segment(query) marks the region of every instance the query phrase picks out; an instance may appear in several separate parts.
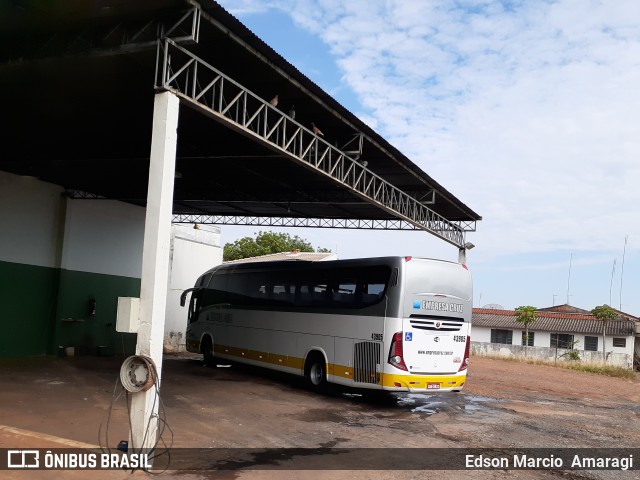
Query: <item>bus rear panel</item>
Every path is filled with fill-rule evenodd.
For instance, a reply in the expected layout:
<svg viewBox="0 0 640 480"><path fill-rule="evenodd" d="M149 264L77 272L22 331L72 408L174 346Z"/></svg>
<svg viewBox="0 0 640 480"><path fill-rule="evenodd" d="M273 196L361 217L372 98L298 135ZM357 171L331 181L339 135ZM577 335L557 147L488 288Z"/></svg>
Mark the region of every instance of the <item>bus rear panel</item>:
<svg viewBox="0 0 640 480"><path fill-rule="evenodd" d="M472 293L471 276L466 266L455 263L406 257L404 265L400 302L399 317L396 322L388 317L386 337L391 339L389 362L385 373L384 388L391 390L425 391L446 390L460 390L465 382L469 353L472 304Z"/></svg>

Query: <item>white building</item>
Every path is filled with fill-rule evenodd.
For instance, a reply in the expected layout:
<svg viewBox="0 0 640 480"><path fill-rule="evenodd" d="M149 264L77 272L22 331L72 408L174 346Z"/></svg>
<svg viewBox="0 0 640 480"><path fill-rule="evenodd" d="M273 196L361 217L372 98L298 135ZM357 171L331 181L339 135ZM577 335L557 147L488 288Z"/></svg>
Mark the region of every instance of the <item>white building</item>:
<svg viewBox="0 0 640 480"><path fill-rule="evenodd" d="M502 310L473 308L472 350L475 355L521 355L526 354L551 360L566 358L572 350L578 353L581 361L592 362L602 362L603 344L603 324L592 315L587 313L568 313L566 306L560 306L559 311L537 310L537 321L529 325L529 334L527 338L523 324L516 322L515 310ZM605 348L607 364L620 366L633 369L634 348L636 333L636 323L627 315L606 323Z"/></svg>

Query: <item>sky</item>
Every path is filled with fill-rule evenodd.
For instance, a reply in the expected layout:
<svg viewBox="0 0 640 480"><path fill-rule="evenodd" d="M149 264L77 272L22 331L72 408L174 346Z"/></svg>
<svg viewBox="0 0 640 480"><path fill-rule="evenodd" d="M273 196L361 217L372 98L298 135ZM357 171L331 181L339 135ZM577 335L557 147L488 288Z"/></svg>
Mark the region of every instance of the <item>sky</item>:
<svg viewBox="0 0 640 480"><path fill-rule="evenodd" d="M222 5L275 50L483 218L466 238L477 247L468 252L467 263L474 277L474 306L497 305L510 309L523 305L542 307L567 303L589 310L605 303L640 317L640 3L636 0L502 0L423 0L217 0ZM393 232L309 229L300 230L263 228L299 235L316 246L330 248L341 258L404 255L457 260L457 248L424 232ZM259 227L222 227L223 244L258 232Z"/></svg>

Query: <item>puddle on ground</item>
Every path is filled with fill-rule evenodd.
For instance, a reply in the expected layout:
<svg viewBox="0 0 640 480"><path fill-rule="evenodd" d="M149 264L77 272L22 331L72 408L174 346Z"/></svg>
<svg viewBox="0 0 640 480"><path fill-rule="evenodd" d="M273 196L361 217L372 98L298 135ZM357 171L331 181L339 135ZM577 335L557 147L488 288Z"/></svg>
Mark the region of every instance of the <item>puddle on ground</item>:
<svg viewBox="0 0 640 480"><path fill-rule="evenodd" d="M493 398L474 395L468 395L457 393L430 394L426 393L390 393L386 395L370 398L365 394L347 392L342 394L343 398L347 398L354 402L373 403L387 408L430 416L439 412L456 413L468 413L472 414L486 412L494 408L490 404L502 402Z"/></svg>
<svg viewBox="0 0 640 480"><path fill-rule="evenodd" d="M406 409L413 413L417 413L431 415L443 411L450 413L473 413L491 410L491 407L485 403L499 402L499 400L480 396L460 394L442 394L436 395L430 394L408 393L396 393L391 395L396 398L396 406Z"/></svg>

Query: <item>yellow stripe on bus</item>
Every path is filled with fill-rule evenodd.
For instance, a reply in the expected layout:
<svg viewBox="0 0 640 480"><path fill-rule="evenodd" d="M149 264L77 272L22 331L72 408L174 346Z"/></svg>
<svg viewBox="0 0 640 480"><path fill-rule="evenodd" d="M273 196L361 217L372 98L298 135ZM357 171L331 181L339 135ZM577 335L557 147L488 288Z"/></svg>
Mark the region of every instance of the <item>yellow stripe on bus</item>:
<svg viewBox="0 0 640 480"><path fill-rule="evenodd" d="M214 347L214 353L219 354L232 356L241 359L247 359L264 363L286 367L302 371L304 367L304 359L299 357L291 356L275 353L257 351L249 349L216 344ZM353 379L353 367L334 364L327 364L327 374L349 379Z"/></svg>
<svg viewBox="0 0 640 480"><path fill-rule="evenodd" d="M421 375L380 373L380 383L383 387L417 389L448 389L463 386L466 379L466 375ZM249 349L216 344L213 353L231 356L241 359L245 359L285 367L302 371L304 366L304 359L298 357L266 352L257 351ZM327 368L327 375L353 380L354 372L353 367L328 363Z"/></svg>

